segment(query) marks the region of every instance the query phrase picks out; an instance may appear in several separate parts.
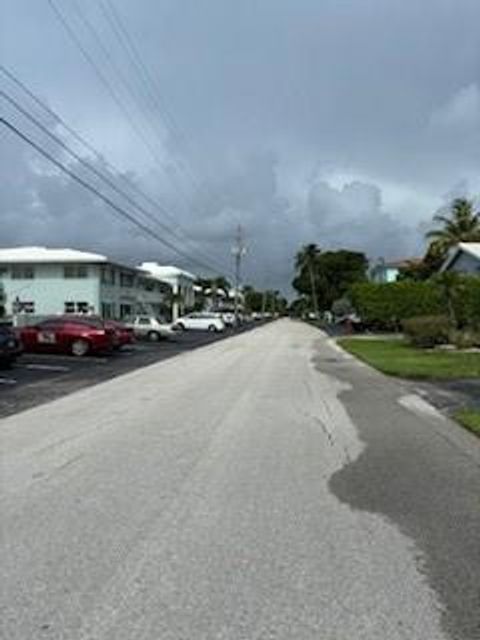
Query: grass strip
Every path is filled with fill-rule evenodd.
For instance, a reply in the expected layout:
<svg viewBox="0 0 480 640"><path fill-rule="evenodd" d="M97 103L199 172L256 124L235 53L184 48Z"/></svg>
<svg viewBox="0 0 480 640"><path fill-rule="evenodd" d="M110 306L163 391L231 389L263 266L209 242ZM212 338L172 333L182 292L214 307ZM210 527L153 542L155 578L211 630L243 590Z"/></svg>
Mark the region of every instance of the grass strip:
<svg viewBox="0 0 480 640"><path fill-rule="evenodd" d="M342 338L337 341L345 350L377 369L389 375L413 379L457 379L480 378L480 353L455 352L421 349L414 347L402 340L351 338Z"/></svg>

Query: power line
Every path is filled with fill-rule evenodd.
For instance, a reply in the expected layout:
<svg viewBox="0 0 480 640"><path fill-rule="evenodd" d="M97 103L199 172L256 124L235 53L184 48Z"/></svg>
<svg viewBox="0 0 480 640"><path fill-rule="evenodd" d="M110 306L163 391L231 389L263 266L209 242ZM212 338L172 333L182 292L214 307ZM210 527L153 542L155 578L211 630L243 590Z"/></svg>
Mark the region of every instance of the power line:
<svg viewBox="0 0 480 640"><path fill-rule="evenodd" d="M71 0L84 27L93 39L112 69L123 88L126 92L147 126L156 137L163 147L164 141L155 123L150 119L145 110L124 74L119 67L92 23L87 17L83 11L77 0ZM114 93L110 82L101 71L98 64L83 45L77 34L72 34L73 30L69 27L67 31L73 38L76 45L79 46L81 52L90 64L94 66L94 70L102 75L105 81L111 88L110 94ZM57 8L56 14L58 18L62 17L61 23L64 28L69 26L64 14ZM177 191L187 208L190 206L188 199L181 189ZM153 152L154 159L164 171L163 164L158 158L155 152ZM180 171L178 163L175 159L171 159L176 170ZM55 4L54 0L47 0L53 8ZM145 143L145 137L141 138ZM150 143L148 148L152 150Z"/></svg>
<svg viewBox="0 0 480 640"><path fill-rule="evenodd" d="M152 102L158 111L162 114L165 125L171 134L181 140L187 142L187 138L179 126L174 116L167 107L164 100L161 95L156 82L142 58L135 43L119 13L110 0L100 0L100 7L116 38L129 59L132 65L136 70L139 79L143 81L147 94L150 94ZM207 196L213 200L217 199L216 195L208 188L203 181L198 179L188 164L179 159L180 166L185 172L191 180L193 185L200 191L202 187Z"/></svg>
<svg viewBox="0 0 480 640"><path fill-rule="evenodd" d="M182 242L182 238L173 232L167 225L160 222L157 217L150 214L150 212L140 205L112 181L96 168L75 152L57 136L50 131L37 119L26 110L15 100L8 95L4 91L0 90L0 95L25 117L36 126L47 136L62 148L79 163L108 185L113 190L128 201L134 208L138 210L147 218L152 221L165 231L173 235Z"/></svg>
<svg viewBox="0 0 480 640"><path fill-rule="evenodd" d="M83 45L81 41L53 0L47 0L55 15L69 36L87 61L93 69L98 78L127 120L129 124L148 150L153 159L161 165L161 161L157 158L155 150L151 146L149 140L145 136L144 132L136 124L128 110L120 99L108 80L100 69L95 60Z"/></svg>
<svg viewBox="0 0 480 640"><path fill-rule="evenodd" d="M101 70L94 57L90 54L57 5L55 0L47 0L56 17L70 38L77 47L84 58L93 69L95 73L101 82L122 112L130 125L134 130L136 134L145 145L156 164L164 171L163 163L157 156L149 141L146 137L142 129L133 122L131 115L113 88L109 80ZM103 44L100 37L91 23L82 13L80 6L76 2L76 7L82 21L90 32L118 75L117 65L112 62L112 57ZM126 88L131 97L134 93L121 73L121 82ZM188 207L190 206L184 194L180 191L178 192ZM167 216L178 226L178 222L170 216ZM142 110L135 101L138 111ZM174 164L178 170L178 164L173 160ZM146 115L142 112L144 119ZM175 181L172 183L177 187Z"/></svg>
<svg viewBox="0 0 480 640"><path fill-rule="evenodd" d="M48 136L61 146L78 161L107 183L112 188L118 192L148 217L181 241L186 241L193 244L193 241L186 236L186 231L177 225L186 237L184 238L170 228L160 222L157 217L152 215L145 209L139 205L129 196L98 170L77 154L60 139L45 127L35 118L4 92L0 92L13 106L38 127ZM120 170L107 161L102 154L71 127L54 111L44 103L22 82L2 65L0 65L0 71L19 87L37 104L47 113L57 121L85 148L92 153L99 161L116 174L120 174ZM122 176L123 180L136 192L152 205L168 217L170 217L167 211L159 202L154 200L126 176ZM225 266L220 266L220 262L207 258L218 265L221 271L225 271ZM194 249L200 255L199 249Z"/></svg>
<svg viewBox="0 0 480 640"><path fill-rule="evenodd" d="M66 166L55 158L48 152L4 117L0 117L0 123L34 149L41 155L48 160L61 171L67 175L87 190L102 200L118 214L142 230L146 235L151 237L179 255L209 271L217 272L211 266L190 256L179 249L174 245L160 236L154 231L133 216L127 211L82 178L77 175Z"/></svg>

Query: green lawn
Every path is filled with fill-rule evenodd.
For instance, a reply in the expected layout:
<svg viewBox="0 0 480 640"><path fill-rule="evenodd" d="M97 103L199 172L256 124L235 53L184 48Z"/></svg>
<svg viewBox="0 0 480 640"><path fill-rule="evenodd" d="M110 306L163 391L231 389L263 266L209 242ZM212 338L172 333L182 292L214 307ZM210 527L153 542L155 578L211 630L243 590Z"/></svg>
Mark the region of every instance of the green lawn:
<svg viewBox="0 0 480 640"><path fill-rule="evenodd" d="M438 351L433 351L415 348L400 340L342 338L337 341L346 350L374 367L387 374L406 378L419 379L445 379L476 378L480 377L480 353L461 353Z"/></svg>
<svg viewBox="0 0 480 640"><path fill-rule="evenodd" d="M455 413L455 419L459 422L465 427L480 437L480 411L471 410L467 409L463 409Z"/></svg>

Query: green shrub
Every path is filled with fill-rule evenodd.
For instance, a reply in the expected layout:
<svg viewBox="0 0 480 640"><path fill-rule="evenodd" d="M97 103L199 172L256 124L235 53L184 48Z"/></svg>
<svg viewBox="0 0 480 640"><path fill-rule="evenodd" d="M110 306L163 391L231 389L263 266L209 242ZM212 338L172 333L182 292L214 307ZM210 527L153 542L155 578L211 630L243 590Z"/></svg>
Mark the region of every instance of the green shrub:
<svg viewBox="0 0 480 640"><path fill-rule="evenodd" d="M449 334L449 342L454 345L459 349L468 349L478 347L480 347L480 332L472 330L466 329L461 330L452 330Z"/></svg>
<svg viewBox="0 0 480 640"><path fill-rule="evenodd" d="M357 312L366 324L381 329L399 329L403 320L417 316L438 315L444 312L445 306L443 301L441 288L433 282L424 282L405 281L381 284L373 283L362 283L352 286L350 293L352 302Z"/></svg>
<svg viewBox="0 0 480 640"><path fill-rule="evenodd" d="M465 276L460 278L457 286L452 296L452 304L458 327L468 327L480 331L480 277Z"/></svg>
<svg viewBox="0 0 480 640"><path fill-rule="evenodd" d="M414 281L401 281L393 283L360 283L353 286L350 291L350 298L358 314L367 325L381 329L398 329L403 320L420 316L433 316L448 313L454 326L460 329L472 329L480 332L480 277L455 274L441 274L432 280L420 282Z"/></svg>
<svg viewBox="0 0 480 640"><path fill-rule="evenodd" d="M426 316L410 318L403 321L403 328L405 333L409 338L412 343L416 346L424 348L434 347L436 345L447 343L449 339L450 327L450 322L448 317L444 315L435 315L431 316Z"/></svg>

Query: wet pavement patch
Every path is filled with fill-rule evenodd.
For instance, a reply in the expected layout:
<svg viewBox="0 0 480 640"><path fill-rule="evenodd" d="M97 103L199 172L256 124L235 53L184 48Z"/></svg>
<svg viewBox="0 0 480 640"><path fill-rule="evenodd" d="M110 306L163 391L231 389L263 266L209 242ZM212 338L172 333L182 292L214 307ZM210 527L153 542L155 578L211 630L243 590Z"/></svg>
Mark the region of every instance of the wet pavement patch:
<svg viewBox="0 0 480 640"><path fill-rule="evenodd" d="M414 541L420 552L419 570L424 573L433 589L437 592L445 608L442 614L442 622L449 637L460 640L480 639L480 469L463 452L430 431L427 423L419 423L419 419L404 408L394 404L394 398L389 396L390 381L386 381L383 402L378 388L372 393L371 380L352 382L355 390L343 392L340 398L357 428L366 448L358 458L334 474L330 481L330 489L337 498L355 509L383 515Z"/></svg>

